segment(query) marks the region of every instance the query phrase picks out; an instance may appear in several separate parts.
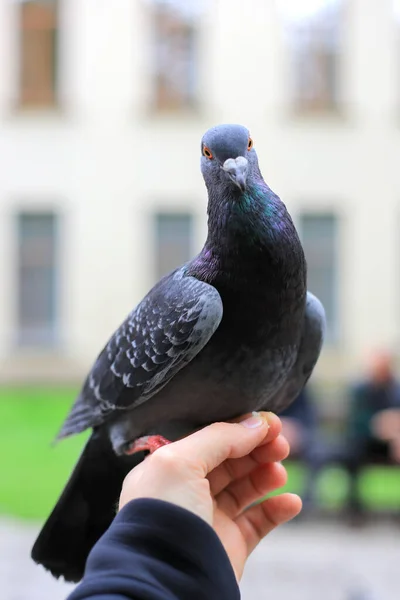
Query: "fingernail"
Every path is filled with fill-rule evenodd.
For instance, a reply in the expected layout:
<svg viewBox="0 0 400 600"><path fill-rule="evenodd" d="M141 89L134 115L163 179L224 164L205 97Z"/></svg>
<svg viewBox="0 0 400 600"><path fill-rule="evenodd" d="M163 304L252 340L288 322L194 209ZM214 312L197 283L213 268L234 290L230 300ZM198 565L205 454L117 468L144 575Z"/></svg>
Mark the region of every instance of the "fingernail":
<svg viewBox="0 0 400 600"><path fill-rule="evenodd" d="M268 424L266 420L263 416L263 415L259 413L254 411L252 414L252 416L247 418L243 421L241 423L244 427L249 428L256 428L262 426L260 425Z"/></svg>

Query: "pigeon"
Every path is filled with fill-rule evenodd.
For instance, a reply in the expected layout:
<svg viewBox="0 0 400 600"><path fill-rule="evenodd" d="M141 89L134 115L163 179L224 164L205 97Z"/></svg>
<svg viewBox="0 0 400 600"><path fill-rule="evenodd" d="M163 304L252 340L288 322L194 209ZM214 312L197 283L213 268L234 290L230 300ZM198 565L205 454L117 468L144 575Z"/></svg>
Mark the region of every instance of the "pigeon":
<svg viewBox="0 0 400 600"><path fill-rule="evenodd" d="M113 521L123 480L131 468L151 452L169 441L175 441L210 423L231 420L249 412L264 410L279 412L294 400L310 377L321 351L325 328L325 314L321 302L307 290L306 261L298 234L285 205L264 181L259 168L257 155L248 128L235 124L212 126L201 140L201 169L208 194L208 233L204 246L198 255L160 280L120 325L99 355L58 435L58 440L91 428L92 433L58 501L33 546L31 557L57 577L76 582L82 578L89 551Z"/></svg>

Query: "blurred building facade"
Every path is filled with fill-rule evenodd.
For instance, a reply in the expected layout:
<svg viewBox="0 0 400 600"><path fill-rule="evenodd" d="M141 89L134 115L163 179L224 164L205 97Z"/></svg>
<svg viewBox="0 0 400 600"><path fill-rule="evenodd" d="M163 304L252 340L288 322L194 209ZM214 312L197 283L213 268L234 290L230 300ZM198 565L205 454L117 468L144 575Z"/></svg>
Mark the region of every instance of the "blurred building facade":
<svg viewBox="0 0 400 600"><path fill-rule="evenodd" d="M206 234L206 195L199 169L200 137L208 127L219 122L240 122L250 127L265 179L286 203L301 233L309 265L309 288L323 300L328 316L328 338L317 374L326 380L344 377L357 366L366 348L379 345L397 350L400 326L399 279L400 169L397 163L400 147L400 23L394 0L112 0L0 0L0 380L81 378L110 334L160 276L200 250Z"/></svg>

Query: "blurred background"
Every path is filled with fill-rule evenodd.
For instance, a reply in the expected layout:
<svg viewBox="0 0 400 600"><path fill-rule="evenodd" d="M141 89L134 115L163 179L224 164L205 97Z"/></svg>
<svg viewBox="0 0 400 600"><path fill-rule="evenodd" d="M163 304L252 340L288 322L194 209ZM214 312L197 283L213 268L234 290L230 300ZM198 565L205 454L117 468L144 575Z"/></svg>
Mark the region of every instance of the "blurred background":
<svg viewBox="0 0 400 600"><path fill-rule="evenodd" d="M326 308L328 327L325 349L309 386L285 417L284 425L293 447L287 489L300 492L305 500L304 516L271 537L255 554L243 584L243 598L292 598L342 600L390 600L396 596L400 524L400 395L397 372L400 337L400 109L400 0L0 0L0 584L6 591L5 600L64 598L67 589L30 564L28 553L37 529L52 507L84 442L85 434L54 447L50 445L92 362L113 331L158 278L199 251L206 236L206 194L199 166L201 136L208 127L221 122L239 122L250 128L266 182L283 198L300 232L308 262L309 289L319 296Z"/></svg>

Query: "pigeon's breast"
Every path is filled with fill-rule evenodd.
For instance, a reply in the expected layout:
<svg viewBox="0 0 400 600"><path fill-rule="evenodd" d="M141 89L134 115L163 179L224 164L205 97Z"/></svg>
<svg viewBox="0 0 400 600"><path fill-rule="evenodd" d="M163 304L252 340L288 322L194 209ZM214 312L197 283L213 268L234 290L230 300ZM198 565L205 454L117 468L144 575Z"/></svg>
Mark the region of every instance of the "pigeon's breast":
<svg viewBox="0 0 400 600"><path fill-rule="evenodd" d="M266 344L269 348L296 344L299 339L302 321L304 316L306 293L306 267L301 245L296 235L286 237L282 235L275 241L267 233L256 246L251 240L241 239L240 245L223 248L210 259L209 255L202 256L201 269L193 274L215 287L219 293L223 306L223 320L214 336L222 345L227 342L255 345L262 348Z"/></svg>
<svg viewBox="0 0 400 600"><path fill-rule="evenodd" d="M125 414L112 424L111 431L114 447L122 446L128 441L145 434L158 433L172 440L176 439L191 432L195 429L216 421L225 421L256 410L274 410L273 398L278 389L283 385L293 365L297 355L297 349L294 345L283 348L265 349L260 354L249 348L241 347L232 347L226 352L217 353L214 345L210 342L200 353L148 402L138 405L132 413L132 419L127 419Z"/></svg>
<svg viewBox="0 0 400 600"><path fill-rule="evenodd" d="M238 346L253 347L259 352L265 349L278 348L297 345L300 338L305 309L306 291L303 281L299 280L281 285L271 285L271 279L262 281L255 279L245 279L237 286L237 280L223 279L213 283L221 296L223 307L223 315L221 323L210 343L221 350Z"/></svg>

